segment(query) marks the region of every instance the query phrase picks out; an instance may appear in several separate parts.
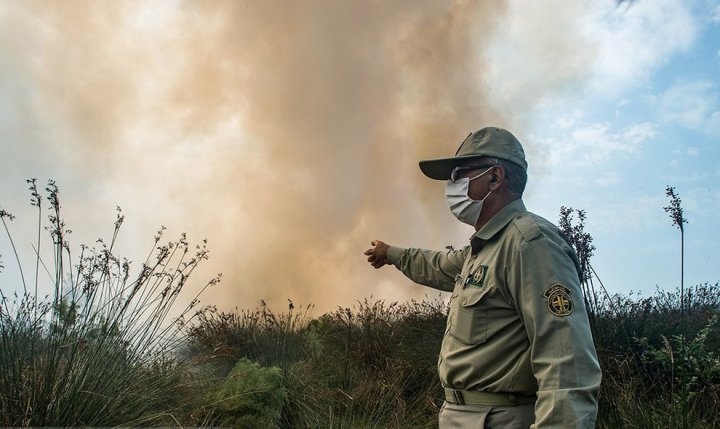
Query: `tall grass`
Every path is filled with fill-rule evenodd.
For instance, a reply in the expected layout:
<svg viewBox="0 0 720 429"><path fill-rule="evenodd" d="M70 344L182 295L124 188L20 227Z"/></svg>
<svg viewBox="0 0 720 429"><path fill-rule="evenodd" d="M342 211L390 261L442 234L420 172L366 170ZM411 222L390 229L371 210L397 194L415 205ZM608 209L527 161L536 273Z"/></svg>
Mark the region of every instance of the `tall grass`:
<svg viewBox="0 0 720 429"><path fill-rule="evenodd" d="M175 323L168 319L178 297L198 264L209 256L205 245L191 247L183 234L178 241L162 242L163 229L155 236L153 250L133 276L130 262L115 255L114 248L124 218L119 209L110 241L98 240L98 248L81 247L79 256L73 257L68 239L69 231L62 220L59 190L51 180L45 190L49 213L47 225L38 225L38 232L44 226L50 234L53 259L50 263L41 259L42 243L39 235L34 247L36 255L35 277L27 278L10 232L10 223L14 218L8 211L0 210L5 235L16 256L23 293L9 296L5 293L12 279L2 278L0 314L0 426L97 426L175 424L187 401L180 394L187 385L185 366L175 359L175 352L182 339L183 326L196 315L197 295L181 312ZM32 205L36 207L41 221L44 207L34 179L29 181ZM46 274L53 294L44 298L37 297L38 285L44 283ZM204 286L215 284L220 278L215 278Z"/></svg>
<svg viewBox="0 0 720 429"><path fill-rule="evenodd" d="M680 344L681 351L680 355L681 361L684 363L687 354L685 342L685 334L684 330L686 322L685 300L684 287L684 224L687 223L682 206L680 197L676 193L674 187L666 186L666 196L670 198L670 204L663 209L670 215L674 225L680 230L681 235L680 254L681 254L680 261L680 287L681 321ZM681 398L682 418L682 425L683 429L687 429L687 417L688 395L687 386L688 382L686 378L688 371L681 371L681 376L682 394Z"/></svg>

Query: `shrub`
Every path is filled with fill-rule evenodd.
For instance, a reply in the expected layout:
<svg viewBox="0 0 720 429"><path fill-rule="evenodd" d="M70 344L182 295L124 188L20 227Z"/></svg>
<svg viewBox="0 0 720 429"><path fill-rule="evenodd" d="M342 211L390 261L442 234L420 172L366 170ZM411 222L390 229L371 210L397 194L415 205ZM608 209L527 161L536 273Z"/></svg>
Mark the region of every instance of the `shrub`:
<svg viewBox="0 0 720 429"><path fill-rule="evenodd" d="M216 375L227 374L221 369L241 359L259 360L264 366L281 368L284 375L283 381L287 396L279 423L279 427L432 427L437 424L435 415L440 394L436 371L437 354L444 330L447 307L443 301L398 303L372 302L366 299L352 308L342 308L315 319L309 319L310 306L297 312L291 303L287 313L275 314L264 304L258 310L230 313L211 311L197 319L188 332L188 350L195 356L204 356L215 362Z"/></svg>
<svg viewBox="0 0 720 429"><path fill-rule="evenodd" d="M694 427L714 427L714 417L720 408L717 350L720 331L716 317L720 309L720 284L705 284L687 287L685 305L689 310L685 328L680 324L681 305L678 290L671 292L658 290L652 297L616 294L602 301L598 321L601 328L595 338L604 378L601 393L599 427L658 427L679 426L683 411L681 401L684 380L688 394L687 421ZM685 331L684 344L679 335Z"/></svg>
<svg viewBox="0 0 720 429"><path fill-rule="evenodd" d="M226 377L239 359L246 358L265 366L277 366L284 370L296 361L306 358L313 348L312 343L316 344L317 340L308 335L307 329L310 322L309 315L313 306L301 307L297 310L291 301L287 313L275 314L263 301L259 309L230 312L222 312L213 307L199 314L195 323L188 325L185 353L209 367L217 375Z"/></svg>
<svg viewBox="0 0 720 429"><path fill-rule="evenodd" d="M283 384L283 378L282 371L276 367L263 367L245 358L241 358L235 365L229 374L220 380L216 387L211 391L203 408L213 418L214 424L239 428L270 428L276 426L280 417L282 407L287 397Z"/></svg>
<svg viewBox="0 0 720 429"><path fill-rule="evenodd" d="M131 275L130 262L116 256L112 251L124 218L118 208L113 237L109 243L99 240L99 249L83 247L77 260L72 259L67 230L61 218L58 187L51 181L46 189L50 212L48 229L52 239L53 271L50 275L53 294L43 299L36 296L40 279L37 268L34 283L36 292L10 297L2 293L0 307L0 426L92 426L176 424L186 402L181 393L186 385L184 364L175 359L175 351L188 316L197 303L197 296L182 312L175 324L168 321L168 315L189 277L201 261L208 257L205 245L192 249L183 235L178 241L161 244L162 229L155 238L155 250L142 265L137 275ZM34 180L30 180L32 203L42 215L42 201ZM0 215L8 240L12 244L8 224L13 218L8 212L0 210ZM36 246L38 267L47 265L40 259L42 242L39 237ZM23 289L28 290L19 256L17 257ZM217 282L216 277L206 287ZM74 270L66 272L74 264Z"/></svg>

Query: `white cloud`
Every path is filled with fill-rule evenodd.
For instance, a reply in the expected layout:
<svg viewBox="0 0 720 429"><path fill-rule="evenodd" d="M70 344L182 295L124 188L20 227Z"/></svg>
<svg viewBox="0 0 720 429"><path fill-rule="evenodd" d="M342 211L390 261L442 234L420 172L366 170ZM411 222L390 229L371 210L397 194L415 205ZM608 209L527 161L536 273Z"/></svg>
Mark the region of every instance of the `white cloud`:
<svg viewBox="0 0 720 429"><path fill-rule="evenodd" d="M710 132L716 127L720 114L717 110L720 100L718 93L718 85L714 82L706 80L696 80L698 81L681 82L676 84L659 96L657 101L659 113L663 121L678 124L689 129Z"/></svg>
<svg viewBox="0 0 720 429"><path fill-rule="evenodd" d="M621 118L626 111L625 106L633 102L633 91L648 85L657 70L672 59L678 53L690 49L698 39L701 26L707 22L706 18L692 15L693 6L682 0L635 1L630 8L616 7L608 0L589 0L571 3L553 0L549 3L514 0L507 3L502 30L494 33L487 41L484 83L489 88L494 107L512 122L523 123L527 113L516 106L525 106L537 112L567 107L570 102L582 99L597 100L616 99L616 117ZM550 124L554 130L567 130L577 126L581 117L571 110L565 110L564 115L554 118Z"/></svg>
<svg viewBox="0 0 720 429"><path fill-rule="evenodd" d="M634 145L637 146L646 140L655 137L657 133L656 127L652 124L647 122L634 125L630 127L625 131L622 134L623 139L630 142Z"/></svg>
<svg viewBox="0 0 720 429"><path fill-rule="evenodd" d="M584 127L571 130L568 134L550 138L533 138L537 143L544 147L543 151L549 154L551 165L569 164L583 166L600 164L619 156L628 156L639 152L644 142L658 135L655 125L650 123L641 123L633 125L619 132L613 132L608 123L596 123ZM613 178L609 176L604 179L604 184L611 184Z"/></svg>
<svg viewBox="0 0 720 429"><path fill-rule="evenodd" d="M634 2L630 8L607 8L607 2L601 1L595 2L591 13L582 18L587 32L597 43L597 58L594 65L589 64L595 71L592 87L597 93L609 95L621 94L628 89L643 84L655 69L675 53L689 48L697 38L698 26L690 11L690 6L681 0L655 0Z"/></svg>
<svg viewBox="0 0 720 429"><path fill-rule="evenodd" d="M584 116L583 112L579 110L576 110L570 114L566 115L562 115L557 118L553 127L557 129L562 129L562 130L571 128L576 122Z"/></svg>
<svg viewBox="0 0 720 429"><path fill-rule="evenodd" d="M564 0L548 0L541 2L516 0L507 2L500 26L487 40L486 63L482 65L484 73L484 84L491 89L493 103L508 117L518 117L518 106L531 106L543 103L548 98L553 100L559 95L576 94L590 77L592 70L588 65L593 63L594 52L593 43L585 34L579 16L587 15L587 6L582 2L568 2ZM614 10L612 3L605 3L605 9Z"/></svg>
<svg viewBox="0 0 720 429"><path fill-rule="evenodd" d="M621 117L623 115L624 107L630 104L630 100L626 98L622 98L619 102L616 103L615 108L614 114L616 119Z"/></svg>

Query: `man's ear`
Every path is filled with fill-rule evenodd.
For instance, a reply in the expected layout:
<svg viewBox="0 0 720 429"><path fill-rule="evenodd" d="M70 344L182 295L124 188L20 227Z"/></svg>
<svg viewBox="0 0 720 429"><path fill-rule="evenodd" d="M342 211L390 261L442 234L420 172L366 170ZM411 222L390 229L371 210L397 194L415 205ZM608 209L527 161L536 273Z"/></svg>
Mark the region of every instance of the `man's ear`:
<svg viewBox="0 0 720 429"><path fill-rule="evenodd" d="M495 190L499 189L504 182L505 175L504 168L500 165L493 167L492 173L491 171L490 184L491 190Z"/></svg>

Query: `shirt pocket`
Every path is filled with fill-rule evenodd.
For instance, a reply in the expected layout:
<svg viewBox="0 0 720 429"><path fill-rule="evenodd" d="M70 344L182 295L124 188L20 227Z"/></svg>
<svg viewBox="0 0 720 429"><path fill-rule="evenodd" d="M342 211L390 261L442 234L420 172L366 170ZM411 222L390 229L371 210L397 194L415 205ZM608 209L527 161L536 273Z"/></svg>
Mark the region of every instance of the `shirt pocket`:
<svg viewBox="0 0 720 429"><path fill-rule="evenodd" d="M484 343L487 338L487 308L484 298L490 289L486 286L481 288L469 286L460 292L457 298L457 309L451 333L455 337L462 342L468 344L477 344Z"/></svg>

